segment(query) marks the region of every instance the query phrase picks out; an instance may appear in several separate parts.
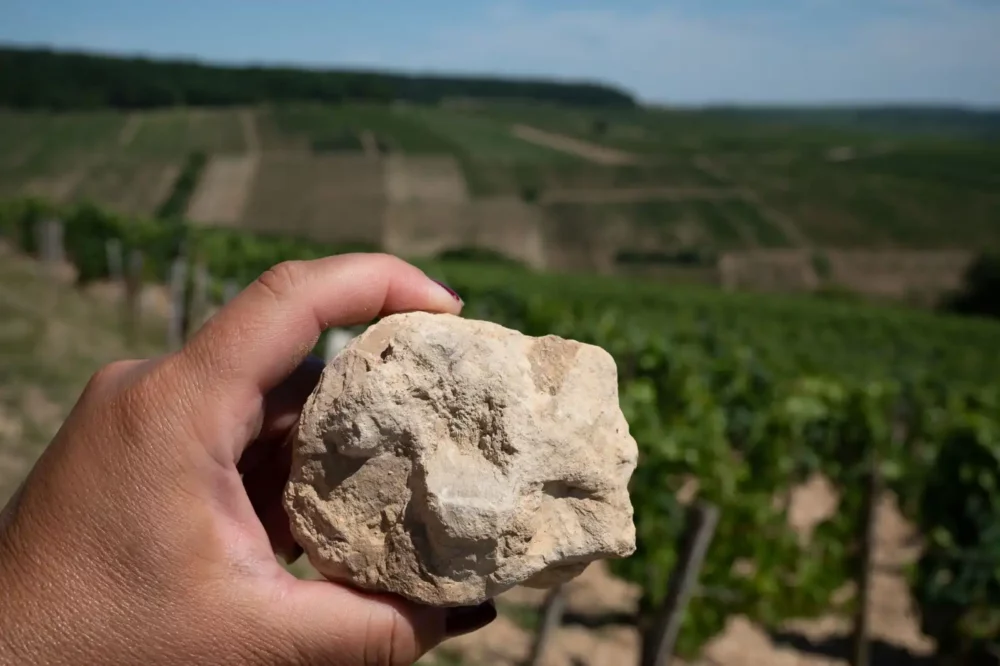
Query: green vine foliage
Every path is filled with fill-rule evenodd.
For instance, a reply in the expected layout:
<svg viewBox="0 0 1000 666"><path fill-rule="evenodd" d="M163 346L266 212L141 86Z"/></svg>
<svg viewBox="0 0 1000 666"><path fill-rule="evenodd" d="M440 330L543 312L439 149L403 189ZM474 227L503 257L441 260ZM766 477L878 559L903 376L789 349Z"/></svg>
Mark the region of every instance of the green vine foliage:
<svg viewBox="0 0 1000 666"><path fill-rule="evenodd" d="M513 266L436 263L423 266L464 295L467 317L491 320L532 335L553 334L603 346L618 362L621 405L640 448L640 463L631 485L637 535L636 556L614 563L615 573L643 587L640 613L647 617L665 595L686 513L677 493L696 482L697 496L720 507L722 519L700 577L701 591L688 608L679 648L689 657L723 628L727 619L740 613L770 628L790 619L852 609L850 599L839 609L832 602L856 569L864 480L873 459L907 517L918 526L927 544L913 577L913 591L921 610L924 630L938 642L941 653L963 664L991 663L1000 630L1000 410L998 395L1000 326L833 303L687 292L580 276L541 276ZM35 222L56 213L66 222L66 246L84 281L107 276L105 241L113 237L146 253L148 278L164 280L171 260L182 248L204 260L213 276L245 284L277 262L373 248L326 246L299 239L263 236L241 231L192 228L180 221L129 220L88 206L59 209L35 200L0 204L0 233L31 252ZM839 511L804 540L790 528L787 514L789 490L815 473L822 473L840 493Z"/></svg>
<svg viewBox="0 0 1000 666"><path fill-rule="evenodd" d="M951 416L940 423L941 448L926 484L921 504L921 525L929 540L918 566L914 589L923 611L923 630L936 638L943 653L958 656L967 664L996 664L1000 659L1000 425L994 418L1000 405L995 391L984 391L955 401L949 406Z"/></svg>

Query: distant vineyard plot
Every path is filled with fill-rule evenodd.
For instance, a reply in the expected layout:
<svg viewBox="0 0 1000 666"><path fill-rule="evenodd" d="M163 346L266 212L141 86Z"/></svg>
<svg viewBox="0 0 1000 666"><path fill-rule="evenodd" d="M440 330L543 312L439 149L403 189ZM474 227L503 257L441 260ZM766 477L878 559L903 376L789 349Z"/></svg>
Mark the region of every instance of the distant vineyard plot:
<svg viewBox="0 0 1000 666"><path fill-rule="evenodd" d="M465 179L458 161L448 156L430 157L426 156L420 157L398 155L390 157L385 163L385 187L387 198L394 203L403 203L417 201L431 201L447 203L462 203L468 200L468 193Z"/></svg>
<svg viewBox="0 0 1000 666"><path fill-rule="evenodd" d="M334 243L367 243L376 248L381 241L386 202L383 163L368 159L362 154L321 156L265 153L261 158L242 220L243 225L254 230L289 234Z"/></svg>
<svg viewBox="0 0 1000 666"><path fill-rule="evenodd" d="M113 210L127 214L150 215L167 199L180 173L181 166L179 161L163 161L139 160L117 157L91 167L69 198L75 201L95 201L104 202Z"/></svg>
<svg viewBox="0 0 1000 666"><path fill-rule="evenodd" d="M536 269L546 268L549 257L544 235L545 220L540 209L513 198L482 199L464 203L424 201L390 205L386 212L383 245L387 251L407 257L435 257L447 252L474 248L492 251Z"/></svg>
<svg viewBox="0 0 1000 666"><path fill-rule="evenodd" d="M238 225L242 220L253 187L255 183L260 162L259 156L254 154L236 156L214 157L210 160L190 202L187 212L187 217L195 221L230 226Z"/></svg>
<svg viewBox="0 0 1000 666"><path fill-rule="evenodd" d="M257 116L262 151L281 150L306 150L317 153L362 151L362 132L373 135L381 151L427 154L454 154L455 145L426 127L417 119L395 112L387 106L365 105L322 106L317 105L296 105L265 110Z"/></svg>
<svg viewBox="0 0 1000 666"><path fill-rule="evenodd" d="M247 148L239 111L196 110L177 110L150 112L143 115L133 136L124 148L130 155L152 158L169 157L183 157L194 150L209 153L242 153Z"/></svg>

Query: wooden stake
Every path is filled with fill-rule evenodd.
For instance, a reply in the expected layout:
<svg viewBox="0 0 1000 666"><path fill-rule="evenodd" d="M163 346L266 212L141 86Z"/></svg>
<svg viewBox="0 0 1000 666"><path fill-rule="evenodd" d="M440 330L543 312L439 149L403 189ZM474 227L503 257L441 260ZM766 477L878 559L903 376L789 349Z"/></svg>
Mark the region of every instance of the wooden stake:
<svg viewBox="0 0 1000 666"><path fill-rule="evenodd" d="M877 453L873 447L869 457L863 500L859 537L859 560L856 574L857 606L851 643L851 666L870 666L870 591L872 575L874 567L874 552L878 502L881 495L881 478Z"/></svg>
<svg viewBox="0 0 1000 666"><path fill-rule="evenodd" d="M124 265L122 244L120 239L108 239L105 245L109 278L117 283L124 283Z"/></svg>
<svg viewBox="0 0 1000 666"><path fill-rule="evenodd" d="M227 303L235 298L240 291L238 283L234 280L226 280L223 286L223 302Z"/></svg>
<svg viewBox="0 0 1000 666"><path fill-rule="evenodd" d="M210 277L206 265L199 263L195 265L193 272L193 285L190 312L190 328L195 330L200 327L207 318L208 312L208 292L210 281Z"/></svg>
<svg viewBox="0 0 1000 666"><path fill-rule="evenodd" d="M180 349L184 345L185 339L187 275L187 263L185 258L182 254L172 264L170 274L170 288L171 310L168 325L168 347L172 350Z"/></svg>
<svg viewBox="0 0 1000 666"><path fill-rule="evenodd" d="M128 269L124 281L124 291L125 331L128 342L132 343L136 342L141 316L142 277L144 258L142 252L134 248L129 255Z"/></svg>
<svg viewBox="0 0 1000 666"><path fill-rule="evenodd" d="M660 609L652 619L650 626L643 633L642 653L640 659L641 666L668 666L673 658L686 607L697 586L698 578L718 523L720 513L717 507L702 502L689 508L685 530L679 542L678 563L671 575L667 595Z"/></svg>
<svg viewBox="0 0 1000 666"><path fill-rule="evenodd" d="M562 623L566 600L566 592L563 584L550 590L546 597L542 607L542 620L535 637L527 664L529 666L539 666L546 646L552 634Z"/></svg>

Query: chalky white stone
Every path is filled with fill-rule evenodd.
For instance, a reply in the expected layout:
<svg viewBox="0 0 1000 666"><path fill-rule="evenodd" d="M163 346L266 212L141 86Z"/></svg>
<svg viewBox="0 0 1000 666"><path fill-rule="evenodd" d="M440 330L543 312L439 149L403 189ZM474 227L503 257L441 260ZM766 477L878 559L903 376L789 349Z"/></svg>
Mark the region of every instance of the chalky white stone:
<svg viewBox="0 0 1000 666"><path fill-rule="evenodd" d="M637 464L637 448L618 403L616 365L602 348L552 336L533 338L495 324L442 314L413 313L388 316L354 340L328 365L304 409L294 440L293 465L284 500L294 535L319 573L366 590L393 593L433 606L476 605L514 586L549 587L578 576L593 560L628 556L636 550L633 511L626 486Z"/></svg>

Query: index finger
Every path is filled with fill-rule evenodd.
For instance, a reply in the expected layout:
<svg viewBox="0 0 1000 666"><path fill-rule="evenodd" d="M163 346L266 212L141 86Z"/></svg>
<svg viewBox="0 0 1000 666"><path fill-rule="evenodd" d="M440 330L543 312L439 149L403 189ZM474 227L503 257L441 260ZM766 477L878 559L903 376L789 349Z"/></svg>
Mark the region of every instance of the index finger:
<svg viewBox="0 0 1000 666"><path fill-rule="evenodd" d="M368 322L377 316L406 311L422 311L458 314L463 306L457 296L410 264L396 257L380 254L348 254L308 261L285 262L268 270L215 315L189 342L181 353L192 360L203 385L223 385L238 392L249 389L263 396L292 373L313 349L322 331L333 326L347 326Z"/></svg>

